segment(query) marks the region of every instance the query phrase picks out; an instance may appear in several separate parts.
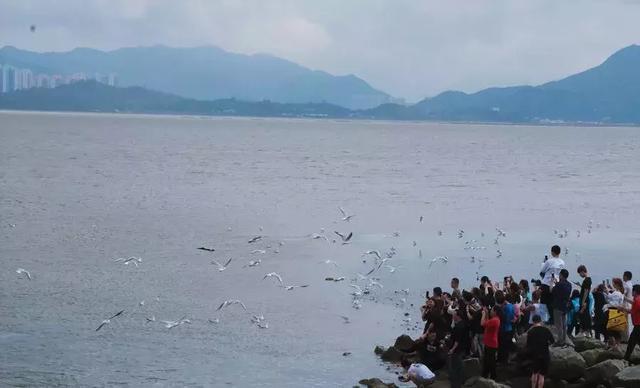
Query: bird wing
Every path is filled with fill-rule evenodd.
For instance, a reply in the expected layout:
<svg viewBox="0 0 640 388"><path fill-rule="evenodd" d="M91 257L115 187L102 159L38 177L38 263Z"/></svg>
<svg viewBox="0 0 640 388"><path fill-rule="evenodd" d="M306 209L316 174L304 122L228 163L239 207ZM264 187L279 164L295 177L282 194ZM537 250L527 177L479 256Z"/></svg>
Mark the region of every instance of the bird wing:
<svg viewBox="0 0 640 388"><path fill-rule="evenodd" d="M225 301L215 310L218 311L225 307L228 303L229 302Z"/></svg>
<svg viewBox="0 0 640 388"><path fill-rule="evenodd" d="M350 240L352 238L353 234L353 232L350 232L347 236L345 240L345 242Z"/></svg>
<svg viewBox="0 0 640 388"><path fill-rule="evenodd" d="M282 278L279 274L275 273L274 274L273 276L275 276L281 284L283 283Z"/></svg>
<svg viewBox="0 0 640 388"><path fill-rule="evenodd" d="M217 260L212 260L211 263L214 264L219 267L223 267L220 262L216 261Z"/></svg>
<svg viewBox="0 0 640 388"><path fill-rule="evenodd" d="M345 240L345 236L342 234L336 231L333 232L340 237L343 241Z"/></svg>
<svg viewBox="0 0 640 388"><path fill-rule="evenodd" d="M237 301L234 301L234 303L241 305L242 308L246 311L247 309L244 303L239 300L235 300Z"/></svg>
<svg viewBox="0 0 640 388"><path fill-rule="evenodd" d="M109 322L105 321L103 321L97 328L95 331L97 332L98 331Z"/></svg>
<svg viewBox="0 0 640 388"><path fill-rule="evenodd" d="M224 267L226 267L231 263L232 259L231 257L225 264Z"/></svg>
<svg viewBox="0 0 640 388"><path fill-rule="evenodd" d="M122 310L120 311L108 319L110 320L115 318L121 315L126 311L124 310Z"/></svg>
<svg viewBox="0 0 640 388"><path fill-rule="evenodd" d="M344 216L342 217L347 217L347 215L345 211L342 207L340 207L338 208L341 213Z"/></svg>
<svg viewBox="0 0 640 388"><path fill-rule="evenodd" d="M212 248L202 247L200 247L198 248L197 249L210 252L214 252L216 250Z"/></svg>

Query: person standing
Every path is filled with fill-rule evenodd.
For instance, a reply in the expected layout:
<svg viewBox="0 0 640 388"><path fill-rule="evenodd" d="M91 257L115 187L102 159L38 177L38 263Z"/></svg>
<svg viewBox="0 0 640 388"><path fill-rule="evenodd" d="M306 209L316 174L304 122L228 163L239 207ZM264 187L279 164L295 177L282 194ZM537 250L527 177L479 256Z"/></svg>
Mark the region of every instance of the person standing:
<svg viewBox="0 0 640 388"><path fill-rule="evenodd" d="M585 265L580 265L577 270L578 274L583 280L580 286L580 299L579 322L581 332L588 337L592 337L592 330L591 311L589 303L589 295L591 291L592 281L589 276L588 271Z"/></svg>
<svg viewBox="0 0 640 388"><path fill-rule="evenodd" d="M501 290L496 293L496 305L501 308L501 314L500 318L501 324L499 334L499 343L497 359L501 363L508 364L510 351L513 345L513 325L515 318L515 306L507 300L505 295Z"/></svg>
<svg viewBox="0 0 640 388"><path fill-rule="evenodd" d="M633 302L633 294L632 273L629 271L625 271L623 275L624 288L625 306L627 309L631 309ZM628 336L630 336L633 329L632 323L632 319L631 315L627 315L628 332Z"/></svg>
<svg viewBox="0 0 640 388"><path fill-rule="evenodd" d="M555 342L552 334L549 329L543 326L541 317L538 314L532 317L533 322L533 326L527 333L527 342L526 346L529 353L532 357L532 365L531 388L544 388L545 377L548 372L550 361L549 346Z"/></svg>
<svg viewBox="0 0 640 388"><path fill-rule="evenodd" d="M452 289L451 296L452 300L460 300L462 297L462 293L460 289L459 288L460 282L458 278L454 277L452 279L450 284Z"/></svg>
<svg viewBox="0 0 640 388"><path fill-rule="evenodd" d="M571 285L568 281L569 272L565 269L562 269L559 274L559 281L553 288L552 292L553 304L553 314L554 324L558 332L558 338L557 345L562 346L566 345L567 335L567 314L569 310L569 306L572 289Z"/></svg>
<svg viewBox="0 0 640 388"><path fill-rule="evenodd" d="M464 369L463 358L468 354L470 347L470 332L468 324L464 316L465 312L461 310L457 310L453 316L454 326L451 337L451 341L452 345L448 353L449 359L449 377L451 388L461 388L464 382Z"/></svg>
<svg viewBox="0 0 640 388"><path fill-rule="evenodd" d="M484 347L484 354L482 376L486 378L495 379L497 378L497 373L496 368L498 345L499 345L498 338L500 327L500 309L497 305L490 310L486 307L483 308L483 313L481 321L481 324L484 329L483 341Z"/></svg>
<svg viewBox="0 0 640 388"><path fill-rule="evenodd" d="M595 336L595 338L608 342L608 336L606 327L607 325L607 314L605 310L605 306L607 302L605 296L606 290L604 284L599 284L596 288L592 293L594 301L594 316L593 325Z"/></svg>
<svg viewBox="0 0 640 388"><path fill-rule="evenodd" d="M631 315L632 319L633 328L630 336L625 355L624 359L630 362L632 354L636 345L640 343L640 285L635 285L632 289L633 301L631 309L626 311Z"/></svg>
<svg viewBox="0 0 640 388"><path fill-rule="evenodd" d="M549 311L553 311L553 296L551 290L558 280L560 271L565 268L565 262L560 258L561 250L560 246L554 245L551 249L551 253L552 257L550 259L545 256L545 260L542 265L540 275L542 278L542 285L541 283L542 294L541 299L542 303L546 304ZM550 317L552 324L554 316Z"/></svg>

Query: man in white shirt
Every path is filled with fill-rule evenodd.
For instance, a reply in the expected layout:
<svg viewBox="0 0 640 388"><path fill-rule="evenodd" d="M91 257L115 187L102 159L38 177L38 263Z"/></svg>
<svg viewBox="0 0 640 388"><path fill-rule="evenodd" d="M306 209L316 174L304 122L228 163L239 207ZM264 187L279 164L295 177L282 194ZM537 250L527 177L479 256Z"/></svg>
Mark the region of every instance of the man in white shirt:
<svg viewBox="0 0 640 388"><path fill-rule="evenodd" d="M415 383L417 387L424 387L431 384L435 381L435 375L426 365L419 363L411 363L405 358L401 359L401 364L407 371L407 379Z"/></svg>
<svg viewBox="0 0 640 388"><path fill-rule="evenodd" d="M541 291L542 289L541 303L546 305L549 312L553 311L553 303L551 289L559 279L560 271L565 268L565 264L564 260L560 259L561 249L558 245L554 245L551 249L551 254L552 256L549 260L545 255L545 260L542 265L540 275L542 279ZM553 318L551 315L549 322L551 325L553 322Z"/></svg>

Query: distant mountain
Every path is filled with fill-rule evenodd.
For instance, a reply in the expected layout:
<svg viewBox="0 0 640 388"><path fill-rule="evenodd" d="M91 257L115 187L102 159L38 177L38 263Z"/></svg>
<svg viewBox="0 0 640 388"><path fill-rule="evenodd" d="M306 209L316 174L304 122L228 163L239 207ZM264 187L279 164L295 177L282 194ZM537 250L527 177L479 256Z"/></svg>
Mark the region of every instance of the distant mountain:
<svg viewBox="0 0 640 388"><path fill-rule="evenodd" d="M206 101L184 98L139 87L118 88L92 81L82 81L51 89L45 88L33 88L0 95L0 109L15 110L64 111L95 112L116 112L199 115L250 116L263 117L323 117L344 118L349 117L353 114L349 109L326 103L290 104L270 102L271 101L251 102L229 99Z"/></svg>
<svg viewBox="0 0 640 388"><path fill-rule="evenodd" d="M45 73L69 74L78 72L93 73L117 73L121 86L138 86L191 98L211 100L215 99L232 98L250 101L268 100L286 103L326 102L354 109L369 108L391 101L391 97L385 93L375 89L355 75L336 76L320 71L314 71L283 59L264 54L246 55L231 53L215 47L173 48L161 46L124 48L106 52L87 48L80 48L67 52L38 53L5 46L0 51L0 62Z"/></svg>
<svg viewBox="0 0 640 388"><path fill-rule="evenodd" d="M517 122L551 122L640 123L640 46L632 45L615 53L599 66L572 76L538 86L522 86L499 88L490 88L471 94L453 91L445 92L433 98L426 99L411 107L396 107L394 114L404 114L415 118L452 121ZM383 113L377 108L370 111L373 116Z"/></svg>

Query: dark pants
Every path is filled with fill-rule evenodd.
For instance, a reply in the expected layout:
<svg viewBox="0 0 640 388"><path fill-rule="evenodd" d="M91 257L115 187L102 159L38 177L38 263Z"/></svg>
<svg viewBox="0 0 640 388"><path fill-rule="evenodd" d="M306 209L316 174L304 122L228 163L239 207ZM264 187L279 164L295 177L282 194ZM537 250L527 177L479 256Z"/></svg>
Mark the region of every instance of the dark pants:
<svg viewBox="0 0 640 388"><path fill-rule="evenodd" d="M451 388L461 388L464 382L464 372L463 353L454 353L453 355L449 355L449 377Z"/></svg>
<svg viewBox="0 0 640 388"><path fill-rule="evenodd" d="M579 319L580 331L585 332L589 334L591 334L592 326L592 321L590 312L588 307L584 313L579 313Z"/></svg>
<svg viewBox="0 0 640 388"><path fill-rule="evenodd" d="M625 360L630 361L631 356L636 345L640 343L640 325L635 325L632 332L629 337L626 354L625 355Z"/></svg>
<svg viewBox="0 0 640 388"><path fill-rule="evenodd" d="M497 349L485 346L484 355L482 376L486 378L494 379L494 381L497 377L496 365Z"/></svg>
<svg viewBox="0 0 640 388"><path fill-rule="evenodd" d="M552 325L554 322L554 318L552 313L553 309L553 297L551 292L551 288L547 285L546 284L542 284L540 288L542 292L541 291L541 296L540 301L541 303L546 305L550 315L548 324Z"/></svg>
<svg viewBox="0 0 640 388"><path fill-rule="evenodd" d="M593 326L595 334L595 338L601 340L607 341L608 339L606 327L607 322L607 318L606 314L602 313L600 314L596 314L594 318Z"/></svg>
<svg viewBox="0 0 640 388"><path fill-rule="evenodd" d="M512 341L514 333L513 331L501 331L499 334L499 346L497 356L497 360L502 363L507 363L509 360L509 354L512 349L513 345Z"/></svg>

